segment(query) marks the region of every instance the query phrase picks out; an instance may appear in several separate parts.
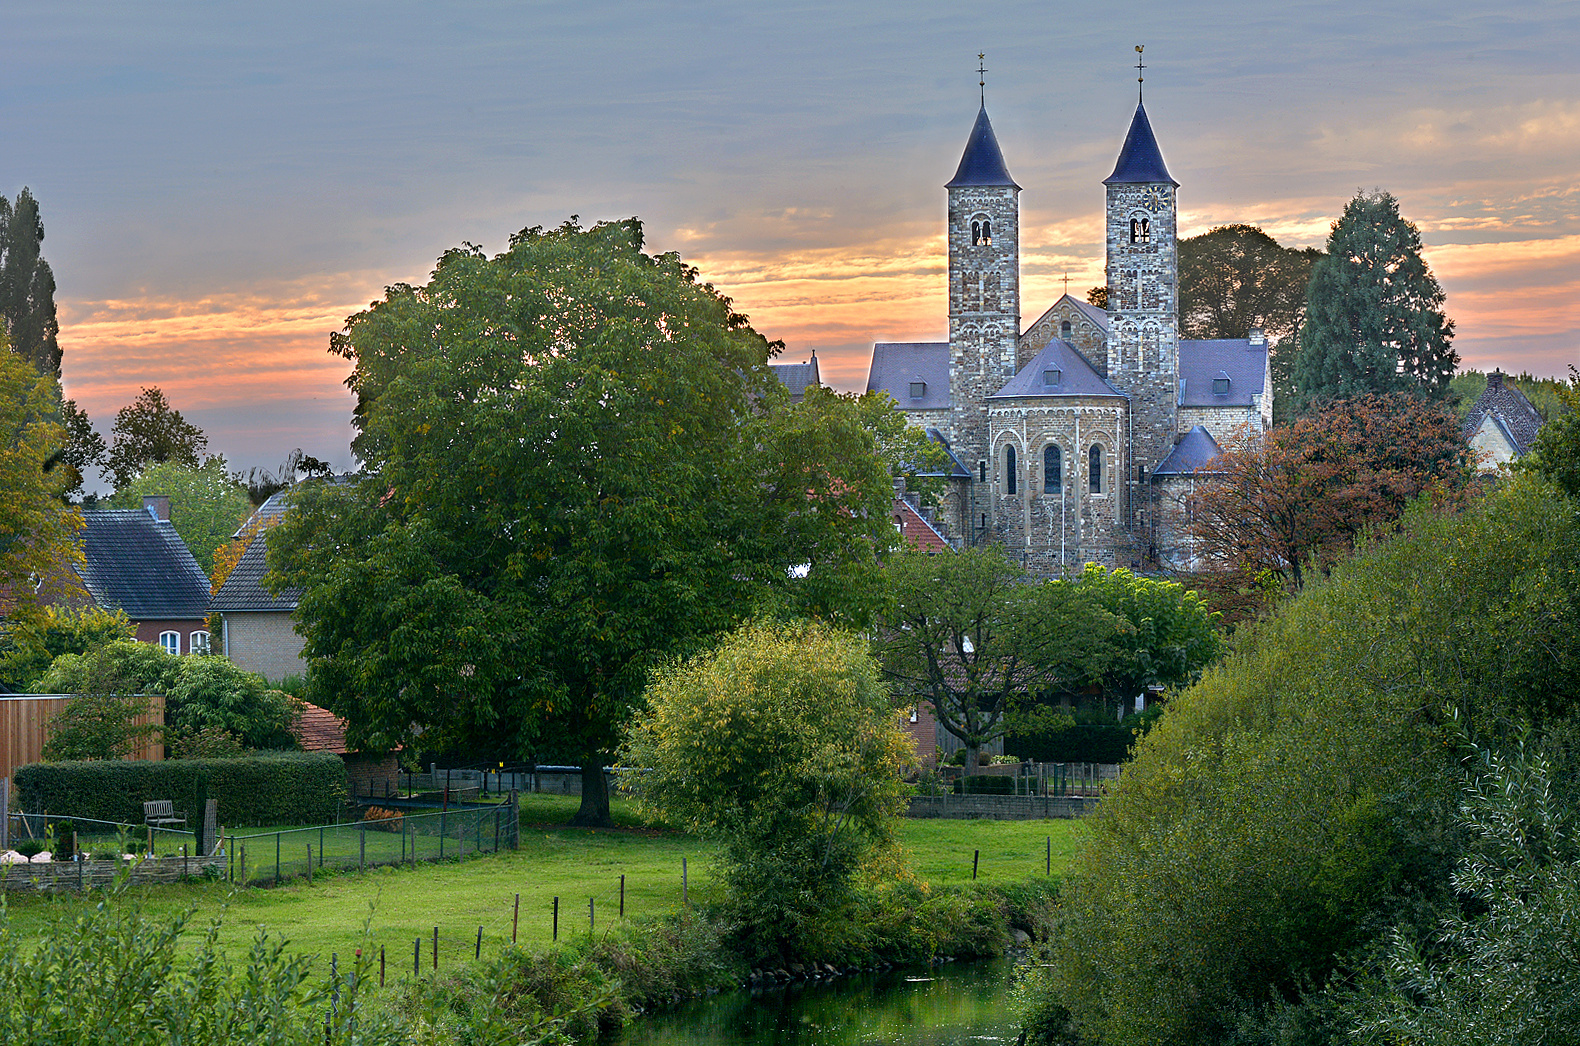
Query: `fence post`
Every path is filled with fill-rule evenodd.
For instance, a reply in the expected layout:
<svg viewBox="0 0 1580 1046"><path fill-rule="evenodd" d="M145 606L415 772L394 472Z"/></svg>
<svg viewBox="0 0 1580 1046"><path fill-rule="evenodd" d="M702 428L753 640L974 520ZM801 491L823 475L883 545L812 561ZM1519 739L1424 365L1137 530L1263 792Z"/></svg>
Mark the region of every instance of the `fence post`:
<svg viewBox="0 0 1580 1046"><path fill-rule="evenodd" d="M319 832L320 837L319 858L319 867L323 867L324 853L324 828L320 825ZM312 870L310 866L309 870L310 874Z"/></svg>
<svg viewBox="0 0 1580 1046"><path fill-rule="evenodd" d="M420 977L420 947L421 939L419 935L414 941L414 977Z"/></svg>
<svg viewBox="0 0 1580 1046"><path fill-rule="evenodd" d="M379 982L381 989L385 984L385 946L381 944L380 951L380 965Z"/></svg>
<svg viewBox="0 0 1580 1046"><path fill-rule="evenodd" d="M516 892L514 903L512 927L512 944L514 945L517 941L517 935L519 920L519 901L520 895Z"/></svg>
<svg viewBox="0 0 1580 1046"><path fill-rule="evenodd" d="M188 850L188 845L183 842L182 846L183 878L189 877Z"/></svg>
<svg viewBox="0 0 1580 1046"><path fill-rule="evenodd" d="M682 883L683 907L689 907L688 882L687 860L684 856L682 859Z"/></svg>
<svg viewBox="0 0 1580 1046"><path fill-rule="evenodd" d="M366 862L366 823L364 819L359 826L359 869L365 870Z"/></svg>
<svg viewBox="0 0 1580 1046"><path fill-rule="evenodd" d="M447 832L447 805L445 810L441 811L441 830L439 836L439 859L443 860L444 854L444 845Z"/></svg>
<svg viewBox="0 0 1580 1046"><path fill-rule="evenodd" d="M1051 875L1051 834L1046 839L1045 875Z"/></svg>
<svg viewBox="0 0 1580 1046"><path fill-rule="evenodd" d="M10 813L9 808L10 786L10 777L0 778L0 849L9 849L9 831Z"/></svg>
<svg viewBox="0 0 1580 1046"><path fill-rule="evenodd" d="M474 960L480 960L481 943L483 932L483 927L480 925L477 932Z"/></svg>
<svg viewBox="0 0 1580 1046"><path fill-rule="evenodd" d="M313 852L311 843L306 843L306 849L307 851L306 874L307 881L311 884L314 870L313 865Z"/></svg>
<svg viewBox="0 0 1580 1046"><path fill-rule="evenodd" d="M974 882L977 878L978 872L978 865L980 853L979 849L974 850L972 879Z"/></svg>
<svg viewBox="0 0 1580 1046"><path fill-rule="evenodd" d="M557 932L559 908L559 899L556 895L553 899L552 930L552 940L557 942Z"/></svg>
<svg viewBox="0 0 1580 1046"><path fill-rule="evenodd" d="M625 914L625 895L626 877L624 873L620 876L619 915L622 919Z"/></svg>
<svg viewBox="0 0 1580 1046"><path fill-rule="evenodd" d="M281 833L276 832L276 872L275 877L277 885L281 882Z"/></svg>
<svg viewBox="0 0 1580 1046"><path fill-rule="evenodd" d="M432 965L434 970L437 971L439 963L438 953L439 935L439 927L435 926L433 930Z"/></svg>

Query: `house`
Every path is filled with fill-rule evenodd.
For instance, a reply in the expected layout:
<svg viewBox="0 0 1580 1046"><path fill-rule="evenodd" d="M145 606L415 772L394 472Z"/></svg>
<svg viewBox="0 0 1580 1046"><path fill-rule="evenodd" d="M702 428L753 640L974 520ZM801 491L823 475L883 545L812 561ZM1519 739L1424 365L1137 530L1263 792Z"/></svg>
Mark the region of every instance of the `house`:
<svg viewBox="0 0 1580 1046"><path fill-rule="evenodd" d="M302 751L332 753L341 757L346 767L348 792L353 795L362 794L384 795L398 792L398 758L396 754L370 755L348 750L346 742L346 722L327 710L301 701L302 712L293 730Z"/></svg>
<svg viewBox="0 0 1580 1046"><path fill-rule="evenodd" d="M1494 471L1528 453L1542 424L1540 415L1524 394L1516 387L1506 382L1506 376L1498 369L1487 376L1487 386L1467 416L1462 429L1464 438L1479 461L1481 471Z"/></svg>
<svg viewBox="0 0 1580 1046"><path fill-rule="evenodd" d="M242 556L208 604L208 609L220 618L222 648L226 656L241 668L277 680L307 672L302 656L304 641L293 626L300 593L297 589L271 594L260 582L267 570L266 533L288 509L285 490L269 497L232 537L248 542Z"/></svg>
<svg viewBox="0 0 1580 1046"><path fill-rule="evenodd" d="M210 582L170 521L169 498L144 496L142 509L104 509L84 512L81 535L83 561L75 570L86 596L65 597L65 602L86 602L106 610L121 609L133 623L137 641L156 643L172 654L208 653L210 640L206 619Z"/></svg>
<svg viewBox="0 0 1580 1046"><path fill-rule="evenodd" d="M792 403L800 403L807 388L821 385L819 364L814 350L809 361L802 363L769 363L772 372L786 388L790 395Z"/></svg>

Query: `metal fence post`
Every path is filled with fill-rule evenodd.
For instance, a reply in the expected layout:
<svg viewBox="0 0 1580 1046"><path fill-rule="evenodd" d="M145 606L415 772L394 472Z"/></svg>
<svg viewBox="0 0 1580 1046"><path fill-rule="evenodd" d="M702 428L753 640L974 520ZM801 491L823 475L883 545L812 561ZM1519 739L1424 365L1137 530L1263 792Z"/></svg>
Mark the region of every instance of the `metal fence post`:
<svg viewBox="0 0 1580 1046"><path fill-rule="evenodd" d="M365 870L366 864L366 823L364 819L359 826L359 869Z"/></svg>
<svg viewBox="0 0 1580 1046"><path fill-rule="evenodd" d="M275 877L277 886L281 880L281 833L276 833L276 866Z"/></svg>

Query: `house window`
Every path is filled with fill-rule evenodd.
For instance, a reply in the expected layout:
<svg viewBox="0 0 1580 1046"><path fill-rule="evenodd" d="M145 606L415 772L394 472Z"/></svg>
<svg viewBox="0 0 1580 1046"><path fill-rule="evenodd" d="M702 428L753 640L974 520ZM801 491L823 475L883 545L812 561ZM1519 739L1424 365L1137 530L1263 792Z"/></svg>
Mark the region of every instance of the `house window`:
<svg viewBox="0 0 1580 1046"><path fill-rule="evenodd" d="M1069 340L1072 334L1072 325L1070 320L1063 320L1060 326L1060 337L1065 340Z"/></svg>
<svg viewBox="0 0 1580 1046"><path fill-rule="evenodd" d="M1089 492L1095 494L1101 494L1103 490L1103 458L1102 447L1093 444L1089 452Z"/></svg>
<svg viewBox="0 0 1580 1046"><path fill-rule="evenodd" d="M925 395L926 383L922 381L914 381L909 383L909 394L911 398L916 399L923 397Z"/></svg>
<svg viewBox="0 0 1580 1046"><path fill-rule="evenodd" d="M180 634L175 631L165 631L159 635L159 643L165 652L172 655L179 655L181 651Z"/></svg>
<svg viewBox="0 0 1580 1046"><path fill-rule="evenodd" d="M1017 492L1016 459L1015 448L1006 444L1004 457L1005 465L1005 479L1006 493L1014 496Z"/></svg>
<svg viewBox="0 0 1580 1046"><path fill-rule="evenodd" d="M1145 217L1130 219L1130 243L1145 243L1150 242L1150 219Z"/></svg>
<svg viewBox="0 0 1580 1046"><path fill-rule="evenodd" d="M914 724L919 722L919 706L913 704L910 714L909 721Z"/></svg>
<svg viewBox="0 0 1580 1046"><path fill-rule="evenodd" d="M1228 395L1230 388L1230 379L1226 377L1213 378L1212 391L1214 395Z"/></svg>
<svg viewBox="0 0 1580 1046"><path fill-rule="evenodd" d="M1060 384L1062 379L1062 372L1058 369L1048 369L1043 372L1043 379L1045 386L1055 386Z"/></svg>
<svg viewBox="0 0 1580 1046"><path fill-rule="evenodd" d="M210 633L205 630L199 630L189 633L189 652L195 655L208 655L210 651Z"/></svg>
<svg viewBox="0 0 1580 1046"><path fill-rule="evenodd" d="M1059 446L1051 444L1044 448L1044 466L1045 492L1049 494L1058 494L1062 492L1062 452Z"/></svg>

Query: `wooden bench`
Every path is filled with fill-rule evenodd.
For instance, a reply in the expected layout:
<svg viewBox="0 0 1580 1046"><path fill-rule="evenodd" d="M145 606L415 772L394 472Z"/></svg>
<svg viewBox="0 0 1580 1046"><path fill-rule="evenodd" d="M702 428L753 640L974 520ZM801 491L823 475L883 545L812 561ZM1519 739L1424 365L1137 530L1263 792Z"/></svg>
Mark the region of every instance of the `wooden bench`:
<svg viewBox="0 0 1580 1046"><path fill-rule="evenodd" d="M173 800L156 800L144 802L145 822L146 826L163 828L179 824L184 830L187 818L184 811L173 811Z"/></svg>

